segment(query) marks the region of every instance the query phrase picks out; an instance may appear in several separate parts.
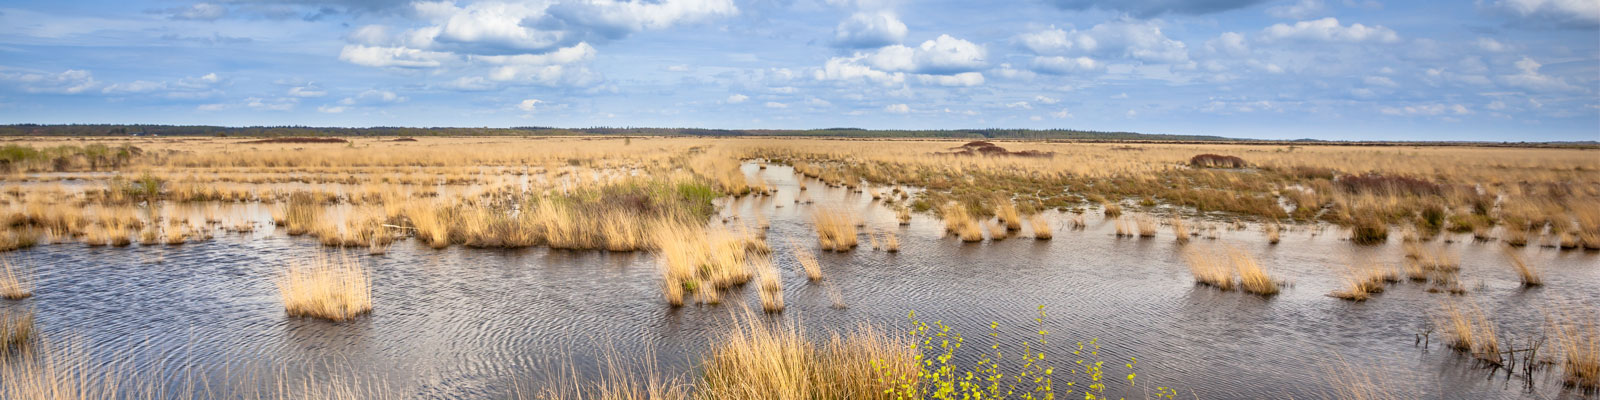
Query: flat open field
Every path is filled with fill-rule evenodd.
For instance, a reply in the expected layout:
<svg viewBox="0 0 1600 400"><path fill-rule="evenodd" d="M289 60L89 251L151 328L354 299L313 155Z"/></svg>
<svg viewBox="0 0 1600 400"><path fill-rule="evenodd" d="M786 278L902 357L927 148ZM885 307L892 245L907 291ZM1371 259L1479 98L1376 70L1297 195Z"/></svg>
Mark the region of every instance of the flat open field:
<svg viewBox="0 0 1600 400"><path fill-rule="evenodd" d="M1345 146L756 138L343 138L339 141L120 137L116 138L10 138L0 148L0 398L955 398L959 397L1064 398L1593 398L1600 376L1600 149L1448 146Z"/></svg>

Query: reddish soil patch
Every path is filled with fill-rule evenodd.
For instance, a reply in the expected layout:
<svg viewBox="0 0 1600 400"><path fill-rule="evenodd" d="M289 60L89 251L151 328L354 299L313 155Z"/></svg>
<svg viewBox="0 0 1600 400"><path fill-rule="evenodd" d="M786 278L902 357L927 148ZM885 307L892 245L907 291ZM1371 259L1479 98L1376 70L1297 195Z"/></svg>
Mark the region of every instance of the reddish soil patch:
<svg viewBox="0 0 1600 400"><path fill-rule="evenodd" d="M348 143L348 140L340 138L306 137L289 137L287 138L270 138L243 142L246 143L260 143L264 144L271 143Z"/></svg>

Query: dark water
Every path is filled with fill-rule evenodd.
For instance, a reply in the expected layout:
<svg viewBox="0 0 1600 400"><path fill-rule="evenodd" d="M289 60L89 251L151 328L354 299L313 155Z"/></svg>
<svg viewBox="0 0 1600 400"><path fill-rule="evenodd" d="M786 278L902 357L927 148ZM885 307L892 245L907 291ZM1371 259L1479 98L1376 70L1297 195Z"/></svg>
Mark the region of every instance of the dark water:
<svg viewBox="0 0 1600 400"><path fill-rule="evenodd" d="M1566 315L1600 303L1600 259L1596 253L1533 247L1518 250L1544 273L1544 287L1523 290L1495 244L1478 244L1463 236L1445 246L1461 255L1465 297L1425 292L1425 285L1400 282L1367 302L1353 303L1328 297L1351 261L1368 256L1393 264L1403 259L1397 239L1387 246L1351 246L1336 228L1288 230L1279 245L1268 245L1259 228L1222 232L1220 240L1195 239L1189 246L1233 245L1252 253L1272 274L1293 284L1273 298L1195 287L1169 229L1152 239L1117 239L1112 225L1091 211L1085 231L1064 230L1069 214L1052 214L1055 240L1037 241L1027 237L967 244L943 236L941 222L918 214L910 226L898 227L891 211L864 196L810 182L804 196L815 204L795 204L798 183L788 168L777 166L758 171L752 164L746 170L779 187L778 195L731 201L723 206L732 223L752 223L757 212L770 221L769 241L783 276L786 311L776 318L800 322L814 335L870 322L905 331L911 309L924 321L940 320L982 344L991 322L1000 323L1006 344L1020 344L1034 329L1035 309L1046 306L1051 359L1066 368L1073 342L1098 339L1113 393L1143 398L1120 384L1128 357L1137 357L1140 386L1167 386L1203 398L1328 398L1328 370L1343 363L1375 377L1394 394L1416 398L1574 398L1554 373L1535 374L1530 392L1521 378L1482 368L1452 351L1413 344L1429 315L1449 300L1475 303L1500 324L1502 333L1535 336L1547 315ZM141 371L173 371L185 366L219 381L249 369L308 370L362 377L389 393L418 398L501 398L513 387L538 387L557 365L591 366L600 352L674 371L686 370L713 339L727 332L743 306L759 307L754 284L716 306L668 307L661 297L656 264L649 254L548 250L427 249L410 241L396 243L385 256L358 255L373 277L374 313L344 325L285 317L271 278L289 262L327 251L312 239L261 230L177 246L89 247L75 243L41 246L7 255L37 269L35 297L0 305L33 308L45 337L80 341L98 361ZM899 254L872 251L866 240L853 252L820 254L828 285L841 294L848 308L830 308L829 287L808 282L794 260L790 240L815 252L810 212L827 208L857 210L867 222L865 232L895 231L901 239ZM259 207L246 211L267 219Z"/></svg>

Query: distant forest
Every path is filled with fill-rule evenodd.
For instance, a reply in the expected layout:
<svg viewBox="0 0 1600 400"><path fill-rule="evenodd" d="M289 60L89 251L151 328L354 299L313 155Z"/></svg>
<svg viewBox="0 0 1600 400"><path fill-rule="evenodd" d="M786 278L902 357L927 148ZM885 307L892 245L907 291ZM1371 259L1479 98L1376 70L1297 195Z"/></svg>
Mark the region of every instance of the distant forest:
<svg viewBox="0 0 1600 400"><path fill-rule="evenodd" d="M424 137L429 136L714 136L796 136L819 137L900 138L1047 139L1108 140L1205 141L1224 141L1232 139L1215 136L1148 134L1129 132L1109 132L1057 129L1042 130L1020 129L887 130L872 130L853 128L838 128L803 130L728 130L724 129L605 127L579 128L529 127L495 128L431 128L397 127L342 128L332 127L280 126L231 127L190 125L132 125L86 124L60 125L17 124L0 126L0 136L191 136L236 137L390 136Z"/></svg>

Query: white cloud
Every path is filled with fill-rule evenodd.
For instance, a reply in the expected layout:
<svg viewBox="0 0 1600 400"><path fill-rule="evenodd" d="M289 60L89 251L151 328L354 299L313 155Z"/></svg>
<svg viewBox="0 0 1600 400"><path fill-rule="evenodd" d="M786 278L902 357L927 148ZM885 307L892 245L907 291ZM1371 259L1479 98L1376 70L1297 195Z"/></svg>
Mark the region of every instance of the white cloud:
<svg viewBox="0 0 1600 400"><path fill-rule="evenodd" d="M23 90L30 93L67 94L77 94L92 90L100 86L100 82L96 81L91 72L84 70L73 70L69 69L59 73L11 73L0 70L0 80L14 82Z"/></svg>
<svg viewBox="0 0 1600 400"><path fill-rule="evenodd" d="M540 103L545 103L541 100L535 99L526 99L519 102L516 106L517 108L525 112L534 112L537 108Z"/></svg>
<svg viewBox="0 0 1600 400"><path fill-rule="evenodd" d="M168 86L163 82L156 82L140 80L126 83L120 83L108 85L102 89L102 93L113 94L148 93L156 91L165 90Z"/></svg>
<svg viewBox="0 0 1600 400"><path fill-rule="evenodd" d="M1051 116L1058 119L1072 118L1073 116L1067 108L1063 108L1059 111L1050 113Z"/></svg>
<svg viewBox="0 0 1600 400"><path fill-rule="evenodd" d="M878 12L859 12L852 15L835 28L835 34L834 43L839 46L856 48L879 47L897 43L903 40L907 33L907 26L892 13L884 11Z"/></svg>
<svg viewBox="0 0 1600 400"><path fill-rule="evenodd" d="M832 105L832 103L823 99L815 97L811 97L806 100L806 104L810 106L817 107L828 107Z"/></svg>
<svg viewBox="0 0 1600 400"><path fill-rule="evenodd" d="M987 65L986 57L987 53L983 46L943 34L934 39L926 41L914 49L899 45L884 47L873 59L880 69L894 71L939 74L950 74L977 71Z"/></svg>
<svg viewBox="0 0 1600 400"><path fill-rule="evenodd" d="M494 66L487 77L495 81L511 81L555 85L586 86L599 80L598 74L588 69L585 64L594 58L596 50L585 42L576 45L541 54L495 55L491 56L469 56L470 60Z"/></svg>
<svg viewBox="0 0 1600 400"><path fill-rule="evenodd" d="M1387 115L1404 116L1435 116L1448 114L1461 115L1472 114L1471 110L1460 104L1446 104L1435 103L1431 104L1412 105L1400 107L1383 107L1380 112Z"/></svg>
<svg viewBox="0 0 1600 400"><path fill-rule="evenodd" d="M1035 101L1044 104L1057 104L1060 100L1056 98L1048 97L1043 95L1039 95L1035 97Z"/></svg>
<svg viewBox="0 0 1600 400"><path fill-rule="evenodd" d="M305 86L299 86L291 88L288 92L289 96L308 98L321 97L328 95L326 91L319 88L314 84L309 84Z"/></svg>
<svg viewBox="0 0 1600 400"><path fill-rule="evenodd" d="M1481 37L1476 41L1476 45L1481 49L1491 52L1502 52L1508 50L1509 46L1491 38Z"/></svg>
<svg viewBox="0 0 1600 400"><path fill-rule="evenodd" d="M741 94L734 94L727 97L726 102L731 104L735 104L745 102L750 98L748 96Z"/></svg>
<svg viewBox="0 0 1600 400"><path fill-rule="evenodd" d="M853 81L866 81L888 85L905 82L905 74L901 72L887 72L862 64L870 56L861 54L851 57L835 57L828 60L822 68L814 72L814 78L818 80Z"/></svg>
<svg viewBox="0 0 1600 400"><path fill-rule="evenodd" d="M1288 4L1270 7L1266 11L1269 15L1280 18L1293 19L1305 19L1320 13L1324 10L1325 6L1321 0L1300 0L1292 4Z"/></svg>
<svg viewBox="0 0 1600 400"><path fill-rule="evenodd" d="M219 19L226 15L227 11L225 7L216 4L204 3L196 3L188 8L180 9L171 17L175 19L190 20L205 20L207 21Z"/></svg>
<svg viewBox="0 0 1600 400"><path fill-rule="evenodd" d="M919 81L925 84L932 84L942 86L959 86L966 87L982 85L985 81L983 75L978 72L967 72L951 75L933 75L921 74L917 75Z"/></svg>
<svg viewBox="0 0 1600 400"><path fill-rule="evenodd" d="M196 107L196 110L201 111L207 111L207 112L223 110L227 108L227 104L216 103L212 104L203 104Z"/></svg>
<svg viewBox="0 0 1600 400"><path fill-rule="evenodd" d="M908 105L904 104L892 104L885 107L884 110L889 113L904 114L908 113L911 111Z"/></svg>
<svg viewBox="0 0 1600 400"><path fill-rule="evenodd" d="M1592 28L1600 26L1600 3L1593 0L1495 0L1486 4L1489 8L1514 17L1520 18L1537 25L1551 25L1582 28Z"/></svg>
<svg viewBox="0 0 1600 400"><path fill-rule="evenodd" d="M1206 49L1212 52L1234 56L1244 55L1249 53L1249 48L1245 41L1245 37L1239 33L1231 32L1225 32L1216 38L1209 40L1205 43Z"/></svg>
<svg viewBox="0 0 1600 400"><path fill-rule="evenodd" d="M1516 74L1502 75L1500 81L1509 86L1538 91L1556 91L1577 89L1577 87L1569 84L1562 79L1542 74L1538 71L1542 68L1542 64L1525 56L1513 64L1520 71Z"/></svg>
<svg viewBox="0 0 1600 400"><path fill-rule="evenodd" d="M368 104L393 103L405 102L409 99L399 95L391 91L373 89L369 89L355 96L345 98L339 101L339 104L348 106L351 105Z"/></svg>
<svg viewBox="0 0 1600 400"><path fill-rule="evenodd" d="M764 103L764 107L775 109L783 109L788 108L788 105L783 103L777 102L769 102Z"/></svg>
<svg viewBox="0 0 1600 400"><path fill-rule="evenodd" d="M1393 31L1388 28L1376 25L1369 27L1359 23L1355 23L1348 26L1341 25L1337 19L1332 17L1322 19L1296 22L1293 26L1281 23L1270 26L1261 33L1270 40L1302 40L1332 42L1371 42L1391 43L1399 41L1399 36Z"/></svg>
<svg viewBox="0 0 1600 400"><path fill-rule="evenodd" d="M1187 47L1183 42L1169 38L1164 34L1156 21L1120 20L1099 24L1086 31L1066 31L1053 27L1043 31L1021 35L1020 39L1024 46L1041 55L1088 55L1113 58L1125 58L1144 62L1170 64L1182 64L1190 62Z"/></svg>
<svg viewBox="0 0 1600 400"><path fill-rule="evenodd" d="M328 105L318 106L317 111L319 112L332 114L343 113L347 107L341 106Z"/></svg>
<svg viewBox="0 0 1600 400"><path fill-rule="evenodd" d="M1088 57L1082 57L1068 58L1060 56L1052 56L1050 57L1036 57L1033 62L1033 69L1039 72L1051 74L1067 74L1079 72L1093 72L1106 69L1104 65Z"/></svg>
<svg viewBox="0 0 1600 400"><path fill-rule="evenodd" d="M388 47L357 45L345 45L341 51L339 59L353 64L372 67L386 67L419 68L438 67L445 61L455 57L451 53L438 52L402 47Z"/></svg>
<svg viewBox="0 0 1600 400"><path fill-rule="evenodd" d="M1022 101L1015 102L1006 104L1006 108L1017 108L1027 110L1034 109L1029 102Z"/></svg>
<svg viewBox="0 0 1600 400"><path fill-rule="evenodd" d="M250 97L245 100L245 105L250 108L259 110L276 111L286 111L291 110L297 105L299 100L296 98L288 98L266 99L255 97Z"/></svg>

